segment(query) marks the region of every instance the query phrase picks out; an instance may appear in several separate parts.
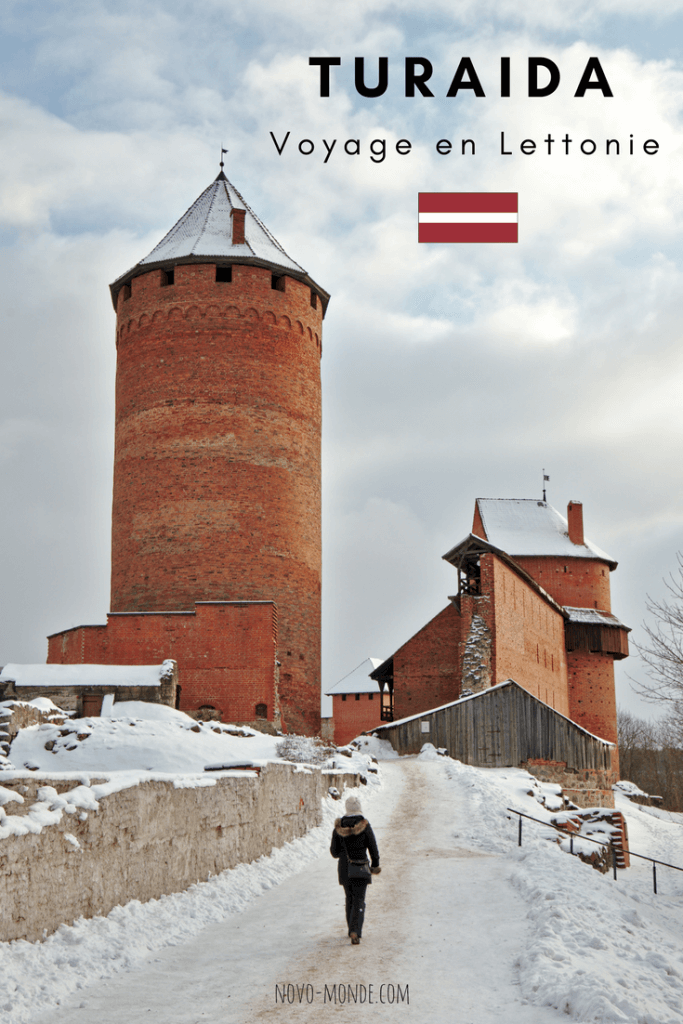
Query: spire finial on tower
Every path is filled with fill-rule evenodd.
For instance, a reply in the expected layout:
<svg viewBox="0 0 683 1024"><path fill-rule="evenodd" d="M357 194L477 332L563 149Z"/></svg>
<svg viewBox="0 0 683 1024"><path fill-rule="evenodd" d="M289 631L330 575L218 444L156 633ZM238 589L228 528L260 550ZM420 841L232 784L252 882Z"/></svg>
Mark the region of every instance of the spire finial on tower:
<svg viewBox="0 0 683 1024"><path fill-rule="evenodd" d="M229 151L225 148L221 147L220 171L217 176L216 181L227 180L223 170L224 166L223 156Z"/></svg>
<svg viewBox="0 0 683 1024"><path fill-rule="evenodd" d="M545 504L547 500L546 497L546 490L545 483L550 481L550 476L545 474L545 470L543 467L543 501Z"/></svg>

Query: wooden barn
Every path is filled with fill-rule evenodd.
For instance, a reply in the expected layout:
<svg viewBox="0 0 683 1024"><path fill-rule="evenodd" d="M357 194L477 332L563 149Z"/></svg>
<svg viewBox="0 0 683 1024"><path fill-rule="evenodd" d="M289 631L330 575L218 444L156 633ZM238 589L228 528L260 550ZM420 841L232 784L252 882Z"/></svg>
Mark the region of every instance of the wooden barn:
<svg viewBox="0 0 683 1024"><path fill-rule="evenodd" d="M569 799L580 806L614 806L612 787L617 778L611 766L614 745L595 736L534 696L511 679L490 688L436 708L375 728L372 733L390 742L399 755L417 754L426 742L446 751L453 758L471 765L490 768L522 767L541 780L560 784Z"/></svg>

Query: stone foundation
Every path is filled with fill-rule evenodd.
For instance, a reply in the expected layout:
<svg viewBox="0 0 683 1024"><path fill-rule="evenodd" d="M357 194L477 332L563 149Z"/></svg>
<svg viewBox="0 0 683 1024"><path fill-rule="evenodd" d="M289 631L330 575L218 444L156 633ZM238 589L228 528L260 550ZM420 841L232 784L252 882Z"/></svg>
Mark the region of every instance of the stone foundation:
<svg viewBox="0 0 683 1024"><path fill-rule="evenodd" d="M532 759L518 765L541 781L561 785L565 797L580 807L603 807L614 808L614 795L612 787L617 780L616 772L609 770L568 768L565 762L544 761Z"/></svg>

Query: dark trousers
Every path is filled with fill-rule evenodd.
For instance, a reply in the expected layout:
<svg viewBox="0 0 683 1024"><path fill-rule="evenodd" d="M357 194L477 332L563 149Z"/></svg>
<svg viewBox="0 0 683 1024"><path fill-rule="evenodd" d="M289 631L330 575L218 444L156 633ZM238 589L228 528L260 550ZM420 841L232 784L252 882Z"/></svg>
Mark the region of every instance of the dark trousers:
<svg viewBox="0 0 683 1024"><path fill-rule="evenodd" d="M365 896L368 882L360 879L351 879L344 882L344 887L346 898L346 917L349 934L355 932L358 937L361 937L365 911Z"/></svg>

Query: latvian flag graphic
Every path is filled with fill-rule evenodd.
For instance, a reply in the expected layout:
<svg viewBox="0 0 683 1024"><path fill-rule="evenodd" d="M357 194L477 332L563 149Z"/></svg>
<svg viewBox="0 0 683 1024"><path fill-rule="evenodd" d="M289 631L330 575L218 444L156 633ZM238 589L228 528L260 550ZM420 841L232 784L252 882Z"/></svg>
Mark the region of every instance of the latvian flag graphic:
<svg viewBox="0 0 683 1024"><path fill-rule="evenodd" d="M425 243L518 242L518 193L438 193L420 192L418 210L419 217L418 242Z"/></svg>

